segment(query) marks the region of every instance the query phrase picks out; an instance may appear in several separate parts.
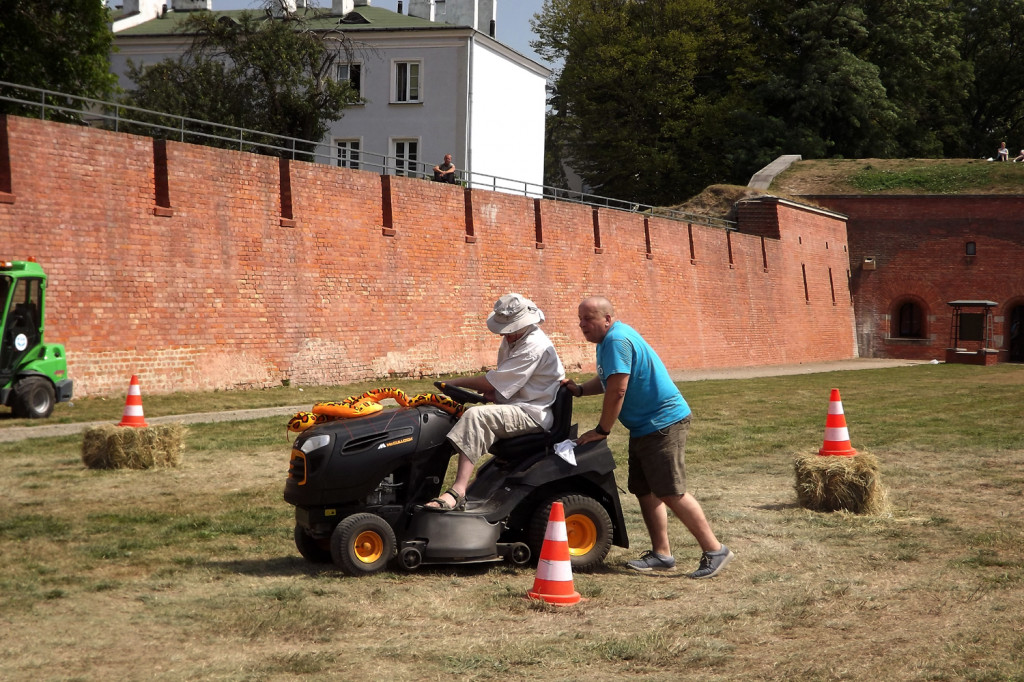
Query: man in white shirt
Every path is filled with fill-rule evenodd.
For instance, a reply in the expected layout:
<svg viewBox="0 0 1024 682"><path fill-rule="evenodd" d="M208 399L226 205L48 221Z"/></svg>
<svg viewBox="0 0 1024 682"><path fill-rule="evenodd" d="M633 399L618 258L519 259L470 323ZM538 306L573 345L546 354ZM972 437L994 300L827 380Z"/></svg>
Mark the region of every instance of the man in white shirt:
<svg viewBox="0 0 1024 682"><path fill-rule="evenodd" d="M427 504L427 508L442 511L465 509L465 493L476 463L498 439L544 431L552 427L554 419L552 407L564 376L564 369L551 341L538 326L544 321L544 315L534 303L517 293L510 293L499 298L487 320L487 326L493 332L502 336L496 368L482 375L455 378L447 382L450 386L458 386L481 393L490 403L469 407L447 437L459 454L455 481L442 495Z"/></svg>

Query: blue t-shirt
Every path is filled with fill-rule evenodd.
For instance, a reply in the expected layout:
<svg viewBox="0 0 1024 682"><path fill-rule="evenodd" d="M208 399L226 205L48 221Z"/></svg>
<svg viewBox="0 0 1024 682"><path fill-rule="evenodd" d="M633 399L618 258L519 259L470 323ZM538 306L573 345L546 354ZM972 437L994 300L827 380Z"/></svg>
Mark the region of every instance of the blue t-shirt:
<svg viewBox="0 0 1024 682"><path fill-rule="evenodd" d="M615 321L596 348L597 373L602 384L606 389L607 378L615 374L629 374L629 379L619 419L629 429L631 437L640 437L673 424L689 416L691 411L657 354L638 332L620 321Z"/></svg>

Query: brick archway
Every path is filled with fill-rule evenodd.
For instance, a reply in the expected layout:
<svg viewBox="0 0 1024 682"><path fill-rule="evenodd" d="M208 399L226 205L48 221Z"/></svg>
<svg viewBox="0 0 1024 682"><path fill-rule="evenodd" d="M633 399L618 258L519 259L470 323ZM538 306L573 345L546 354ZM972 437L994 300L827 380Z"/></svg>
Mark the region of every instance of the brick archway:
<svg viewBox="0 0 1024 682"><path fill-rule="evenodd" d="M894 298L891 304L889 312L890 322L890 327L888 331L890 338L911 339L928 339L928 320L929 310L927 304L917 296L905 295Z"/></svg>
<svg viewBox="0 0 1024 682"><path fill-rule="evenodd" d="M1005 346L1008 351L1008 362L1024 362L1024 299L1019 298L1009 302L1005 308L1004 322Z"/></svg>

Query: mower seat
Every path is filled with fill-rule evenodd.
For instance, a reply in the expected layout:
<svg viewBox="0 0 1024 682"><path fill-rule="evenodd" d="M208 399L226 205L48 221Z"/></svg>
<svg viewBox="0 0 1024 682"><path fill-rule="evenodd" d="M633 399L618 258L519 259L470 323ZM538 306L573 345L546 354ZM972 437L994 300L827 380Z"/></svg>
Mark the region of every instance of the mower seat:
<svg viewBox="0 0 1024 682"><path fill-rule="evenodd" d="M573 395L562 385L557 392L555 401L552 407L554 420L551 431L534 433L498 440L489 450L496 458L507 461L517 461L530 455L542 452L546 454L553 453L555 444L571 437Z"/></svg>

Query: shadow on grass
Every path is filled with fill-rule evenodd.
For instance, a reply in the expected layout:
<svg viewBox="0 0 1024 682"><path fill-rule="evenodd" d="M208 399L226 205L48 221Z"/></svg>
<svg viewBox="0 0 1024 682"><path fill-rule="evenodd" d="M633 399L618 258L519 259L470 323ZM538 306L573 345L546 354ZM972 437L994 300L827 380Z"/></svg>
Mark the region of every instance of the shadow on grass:
<svg viewBox="0 0 1024 682"><path fill-rule="evenodd" d="M785 503L779 503L760 505L755 506L754 508L769 511L781 511L801 508L798 502L787 502Z"/></svg>
<svg viewBox="0 0 1024 682"><path fill-rule="evenodd" d="M288 556L276 558L202 562L206 567L223 572L249 576L277 577L306 575L313 576L330 573L342 574L340 570L330 564L311 563L298 556Z"/></svg>
<svg viewBox="0 0 1024 682"><path fill-rule="evenodd" d="M342 578L356 578L360 576L350 576L332 563L314 563L297 556L275 558L204 562L205 566L214 570L248 576L265 577L297 576L304 575L309 577L332 575ZM512 565L498 561L460 564L441 564L423 565L412 571L406 571L393 564L378 573L398 576L412 574L442 577L456 575L468 577L482 575L494 569L511 572L535 572L536 566L526 566L517 568Z"/></svg>

